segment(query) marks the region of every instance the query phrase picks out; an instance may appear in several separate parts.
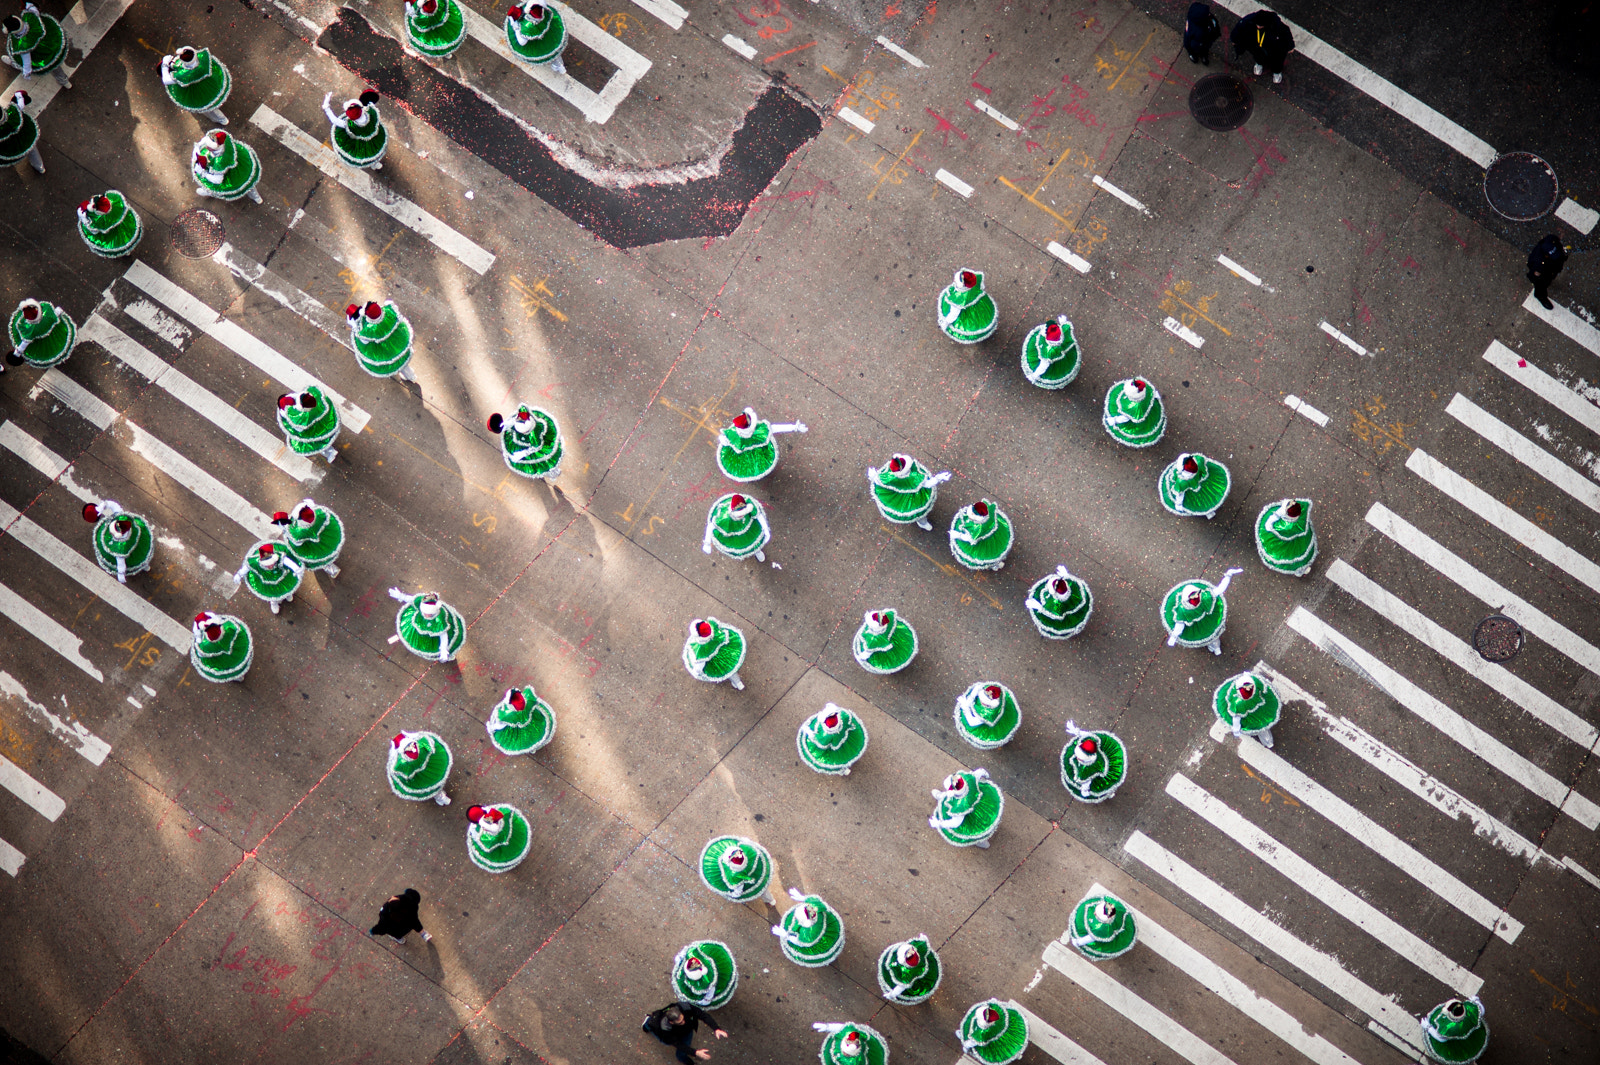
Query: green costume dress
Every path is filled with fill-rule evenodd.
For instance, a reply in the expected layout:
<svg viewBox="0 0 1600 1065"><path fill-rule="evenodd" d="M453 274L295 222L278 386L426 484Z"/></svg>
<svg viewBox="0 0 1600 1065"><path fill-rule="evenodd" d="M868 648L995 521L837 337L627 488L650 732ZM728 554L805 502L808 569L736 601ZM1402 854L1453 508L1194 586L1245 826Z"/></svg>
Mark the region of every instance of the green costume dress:
<svg viewBox="0 0 1600 1065"><path fill-rule="evenodd" d="M236 583L243 583L251 593L269 604L274 615L279 613L281 604L292 600L301 583L304 569L287 549L271 542L263 541L253 546L247 554L241 567L234 576Z"/></svg>
<svg viewBox="0 0 1600 1065"><path fill-rule="evenodd" d="M866 612L862 626L857 630L852 642L852 652L859 665L870 672L881 674L891 674L903 669L915 658L918 648L917 636L911 625L889 608Z"/></svg>
<svg viewBox="0 0 1600 1065"><path fill-rule="evenodd" d="M920 934L908 940L888 946L880 955L877 966L878 983L884 998L899 1005L910 1006L926 1002L936 990L942 978L941 963L926 934Z"/></svg>
<svg viewBox="0 0 1600 1065"><path fill-rule="evenodd" d="M172 55L163 56L160 67L162 83L171 101L182 110L206 116L221 126L229 122L220 110L231 94L231 76L226 66L212 55L209 50L183 46Z"/></svg>
<svg viewBox="0 0 1600 1065"><path fill-rule="evenodd" d="M938 300L938 320L940 328L950 339L963 344L978 343L993 334L998 325L998 311L994 300L985 290L983 272L962 269L957 271L951 284L944 289Z"/></svg>
<svg viewBox="0 0 1600 1065"><path fill-rule="evenodd" d="M430 592L413 595L397 588L390 588L389 596L403 604L396 615L396 636L389 638L390 643L403 642L410 651L420 657L439 662L451 662L464 643L466 625L460 613L440 600L437 594Z"/></svg>
<svg viewBox="0 0 1600 1065"><path fill-rule="evenodd" d="M1180 456L1165 468L1158 481L1159 496L1164 509L1176 515L1212 518L1224 503L1230 489L1231 479L1226 466L1199 453L1187 453Z"/></svg>
<svg viewBox="0 0 1600 1065"><path fill-rule="evenodd" d="M997 749L1013 738L1021 723L1020 709L1013 692L1005 685L991 681L980 681L970 686L955 702L954 719L957 732L966 743L981 750Z"/></svg>
<svg viewBox="0 0 1600 1065"><path fill-rule="evenodd" d="M888 1065L889 1051L886 1039L873 1028L863 1024L813 1022L813 1030L826 1034L819 1052L820 1065Z"/></svg>
<svg viewBox="0 0 1600 1065"><path fill-rule="evenodd" d="M771 926L771 933L778 938L782 952L791 961L806 968L819 968L832 963L842 951L845 943L845 932L841 915L818 895L807 895L791 887L787 893L797 904L785 912L779 923Z"/></svg>
<svg viewBox="0 0 1600 1065"><path fill-rule="evenodd" d="M987 849L990 839L997 829L1003 812L1004 797L999 787L990 780L985 769L979 768L969 771L960 771L945 778L942 787L931 792L938 805L928 821L948 843L961 847L975 846Z"/></svg>
<svg viewBox="0 0 1600 1065"><path fill-rule="evenodd" d="M775 468L780 454L773 436L791 432L808 432L805 423L775 424L760 418L752 408L746 407L730 424L720 430L718 440L717 463L723 475L736 482L747 483L762 479Z"/></svg>
<svg viewBox="0 0 1600 1065"><path fill-rule="evenodd" d="M1153 385L1142 378L1132 378L1115 383L1108 391L1104 402L1103 425L1110 436L1118 442L1131 448L1145 448L1153 445L1161 439L1165 432L1167 421L1161 397Z"/></svg>
<svg viewBox="0 0 1600 1065"><path fill-rule="evenodd" d="M1446 1065L1462 1065L1478 1060L1488 1045L1489 1033L1481 1000L1475 996L1466 999L1454 998L1434 1008L1420 1023L1426 1051L1429 1057Z"/></svg>
<svg viewBox="0 0 1600 1065"><path fill-rule="evenodd" d="M60 22L52 16L42 12L31 2L27 2L17 17L21 23L21 30L6 34L5 46L8 64L23 71L25 78L47 73L52 73L63 86L70 87L63 65L68 49L68 42Z"/></svg>
<svg viewBox="0 0 1600 1065"><path fill-rule="evenodd" d="M509 871L525 859L531 849L531 827L527 818L520 809L509 804L494 804L486 807L474 806L468 809L469 824L467 838L469 858L477 866L487 872L497 874Z"/></svg>
<svg viewBox="0 0 1600 1065"><path fill-rule="evenodd" d="M313 384L302 392L281 395L278 400L277 421L290 449L297 455L319 454L331 463L338 456L334 446L341 429L340 417L337 410L327 398L320 386Z"/></svg>
<svg viewBox="0 0 1600 1065"><path fill-rule="evenodd" d="M1266 566L1278 572L1293 576L1303 576L1310 571L1317 555L1317 539L1311 519L1312 503L1310 499L1284 499L1268 505L1261 510L1255 523L1255 538L1259 556Z"/></svg>
<svg viewBox="0 0 1600 1065"><path fill-rule="evenodd" d="M466 35L465 19L459 4L454 0L423 0L416 4L405 0L405 18L407 38L412 47L425 56L438 59L448 57L460 47Z"/></svg>
<svg viewBox="0 0 1600 1065"><path fill-rule="evenodd" d="M516 413L508 420L497 413L490 416L487 424L490 431L499 435L504 462L512 471L527 477L553 481L559 478L564 449L564 442L555 418L544 409L520 405Z"/></svg>
<svg viewBox="0 0 1600 1065"><path fill-rule="evenodd" d="M116 577L120 583L126 583L127 576L149 570L153 556L154 538L147 521L141 516L127 512L114 501L104 501L98 505L86 503L82 512L85 520L94 524L92 539L96 561L103 570Z"/></svg>
<svg viewBox="0 0 1600 1065"><path fill-rule="evenodd" d="M1110 894L1088 894L1073 910L1068 942L1081 954L1092 961L1102 961L1118 957L1132 949L1136 941L1137 931L1134 917L1123 902Z"/></svg>
<svg viewBox="0 0 1600 1065"><path fill-rule="evenodd" d="M199 195L231 202L247 197L257 203L262 202L257 187L261 174L260 161L251 147L221 130L215 129L205 134L194 146L191 168Z"/></svg>
<svg viewBox="0 0 1600 1065"><path fill-rule="evenodd" d="M1027 1020L1021 1011L996 999L990 999L973 1005L966 1013L957 1032L964 1054L986 1065L1009 1065L1020 1057L1028 1044L1029 1033Z"/></svg>
<svg viewBox="0 0 1600 1065"><path fill-rule="evenodd" d="M1050 390L1063 388L1075 380L1081 369L1081 356L1073 325L1066 315L1059 315L1054 321L1037 326L1029 332L1022 346L1021 365L1027 380L1038 387Z"/></svg>
<svg viewBox="0 0 1600 1065"><path fill-rule="evenodd" d="M273 517L273 523L283 528L283 546L307 571L325 570L330 577L337 578L341 569L336 564L345 540L345 532L341 519L329 509L306 497L297 504L292 512L276 512Z"/></svg>
<svg viewBox="0 0 1600 1065"><path fill-rule="evenodd" d="M535 65L548 65L557 74L566 74L561 54L567 44L567 33L562 16L554 6L525 1L521 4L512 6L508 9L504 24L507 41L512 51L525 61Z"/></svg>
<svg viewBox="0 0 1600 1065"><path fill-rule="evenodd" d="M675 957L670 979L676 1001L689 1003L707 1011L720 1009L730 1002L737 988L739 978L736 962L727 944L713 940L699 940L686 945Z"/></svg>
<svg viewBox="0 0 1600 1065"><path fill-rule="evenodd" d="M1216 655L1221 655L1220 638L1225 629L1227 606L1224 596L1233 576L1243 570L1229 569L1220 583L1214 586L1200 579L1186 581L1172 588L1166 595L1161 606L1161 621L1169 634L1167 645L1193 648L1206 647Z"/></svg>
<svg viewBox="0 0 1600 1065"><path fill-rule="evenodd" d="M938 486L952 477L948 471L933 475L921 462L902 454L896 454L881 468L868 467L866 472L877 509L887 521L897 524L915 524L930 532L933 526L927 519L935 504Z"/></svg>
<svg viewBox="0 0 1600 1065"><path fill-rule="evenodd" d="M699 872L703 883L712 891L727 900L742 903L763 895L769 903L776 905L768 888L772 873L770 854L761 845L751 840L734 836L719 836L708 841L699 859Z"/></svg>
<svg viewBox="0 0 1600 1065"><path fill-rule="evenodd" d="M1235 737L1254 736L1264 747L1273 747L1272 727L1279 721L1281 701L1273 686L1263 677L1247 670L1223 682L1214 692L1213 707L1219 720L1231 730Z"/></svg>
<svg viewBox="0 0 1600 1065"><path fill-rule="evenodd" d="M358 98L345 101L340 111L336 112L331 107L332 92L327 93L323 102L323 110L331 125L330 139L336 155L347 165L360 169L381 170L388 143L388 133L376 106L379 95L376 91L366 90Z"/></svg>
<svg viewBox="0 0 1600 1065"><path fill-rule="evenodd" d="M954 517L948 533L950 548L955 559L968 569L997 571L1004 567L1004 561L1013 544L1013 532L1009 517L986 498L961 509Z"/></svg>
<svg viewBox="0 0 1600 1065"><path fill-rule="evenodd" d="M253 659L253 644L249 630L242 620L234 616L203 611L195 617L192 627L191 664L195 672L208 681L220 683L242 680L249 669Z"/></svg>
<svg viewBox="0 0 1600 1065"><path fill-rule="evenodd" d="M371 300L363 306L348 304L346 310L346 319L351 331L351 342L358 363L365 372L375 377L398 376L406 381L415 379L407 368L413 353L414 330L408 319L400 313L391 299L381 304Z"/></svg>
<svg viewBox="0 0 1600 1065"><path fill-rule="evenodd" d="M1120 738L1110 731L1087 731L1077 729L1073 720L1066 723L1066 731L1069 738L1061 753L1061 778L1063 785L1076 800L1091 804L1100 803L1112 797L1125 779L1127 770L1126 749Z"/></svg>
<svg viewBox="0 0 1600 1065"><path fill-rule="evenodd" d="M766 561L763 549L772 536L764 507L758 500L735 492L717 499L709 509L702 547L704 553L711 554L713 549L732 559L741 560L754 556L758 562Z"/></svg>
<svg viewBox="0 0 1600 1065"><path fill-rule="evenodd" d="M77 208L78 228L81 237L93 253L104 258L116 258L129 254L139 243L143 234L142 221L120 192L108 189L104 194L85 201Z"/></svg>
<svg viewBox="0 0 1600 1065"><path fill-rule="evenodd" d="M1067 639L1082 633L1093 612L1093 597L1087 582L1071 574L1064 565L1059 565L1055 572L1042 578L1030 587L1025 606L1041 636L1051 639Z"/></svg>
<svg viewBox="0 0 1600 1065"><path fill-rule="evenodd" d="M797 747L801 760L814 771L826 775L849 775L852 767L865 753L869 740L867 729L854 712L828 701L823 709L806 720L797 732Z"/></svg>
<svg viewBox="0 0 1600 1065"><path fill-rule="evenodd" d="M28 364L36 368L45 369L64 361L71 353L76 343L76 325L58 306L50 302L24 299L9 319L9 338L14 350L6 358L13 365Z"/></svg>
<svg viewBox="0 0 1600 1065"><path fill-rule="evenodd" d="M26 91L18 90L0 111L0 165L11 166L27 158L36 171L44 173L42 158L36 153L40 134L36 119L25 111L31 100Z"/></svg>
<svg viewBox="0 0 1600 1065"><path fill-rule="evenodd" d="M386 774L391 791L399 798L414 801L432 800L440 806L449 805L451 800L444 790L453 761L451 750L441 737L430 731L403 731L391 738L391 746L388 752Z"/></svg>
<svg viewBox="0 0 1600 1065"><path fill-rule="evenodd" d="M689 625L687 638L681 656L684 667L694 679L712 683L729 682L735 690L743 690L744 684L738 672L745 658L746 644L742 631L733 626L722 623L713 617L693 620Z"/></svg>
<svg viewBox="0 0 1600 1065"><path fill-rule="evenodd" d="M552 740L556 729L556 720L553 710L548 703L538 697L531 686L526 685L520 688L509 689L493 709L486 723L486 728L494 747L506 755L534 754Z"/></svg>

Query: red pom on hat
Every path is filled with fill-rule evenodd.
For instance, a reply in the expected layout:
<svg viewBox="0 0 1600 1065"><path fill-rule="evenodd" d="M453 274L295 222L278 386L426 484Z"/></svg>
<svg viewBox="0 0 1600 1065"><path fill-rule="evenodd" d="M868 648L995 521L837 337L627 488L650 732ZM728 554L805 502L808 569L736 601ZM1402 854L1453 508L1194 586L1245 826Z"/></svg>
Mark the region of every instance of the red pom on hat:
<svg viewBox="0 0 1600 1065"><path fill-rule="evenodd" d="M1297 500L1292 502L1285 509L1285 513L1291 518L1298 518L1301 514L1303 509L1299 501Z"/></svg>
<svg viewBox="0 0 1600 1065"><path fill-rule="evenodd" d="M315 513L311 507L303 506L298 512L297 516L301 521L309 523L315 520Z"/></svg>
<svg viewBox="0 0 1600 1065"><path fill-rule="evenodd" d="M352 104L345 109L345 114L348 119L353 121L361 118L364 112L362 108L356 104Z"/></svg>
<svg viewBox="0 0 1600 1065"><path fill-rule="evenodd" d="M1186 455L1182 461L1182 470L1186 473L1192 474L1198 472L1198 465L1192 455Z"/></svg>
<svg viewBox="0 0 1600 1065"><path fill-rule="evenodd" d="M1051 343L1057 343L1061 341L1063 334L1059 323L1052 322L1047 325L1045 333L1046 339Z"/></svg>
<svg viewBox="0 0 1600 1065"><path fill-rule="evenodd" d="M963 270L960 274L960 281L963 286L969 289L977 285L977 276L973 271L967 270Z"/></svg>
<svg viewBox="0 0 1600 1065"><path fill-rule="evenodd" d="M220 625L213 623L206 626L203 631L208 640L213 641L220 639L223 630Z"/></svg>
<svg viewBox="0 0 1600 1065"><path fill-rule="evenodd" d="M981 500L973 505L973 511L980 518L989 516L989 508L986 501Z"/></svg>
<svg viewBox="0 0 1600 1065"><path fill-rule="evenodd" d="M111 203L108 197L103 195L98 197L93 201L94 209L102 213L109 212L111 208Z"/></svg>
<svg viewBox="0 0 1600 1065"><path fill-rule="evenodd" d="M520 689L513 689L508 694L508 702L519 712L526 708L526 699Z"/></svg>
<svg viewBox="0 0 1600 1065"><path fill-rule="evenodd" d="M382 317L383 311L382 307L375 301L370 301L366 304L365 313L369 319L376 320Z"/></svg>
<svg viewBox="0 0 1600 1065"><path fill-rule="evenodd" d="M1085 755L1094 755L1098 749L1098 745L1095 739L1091 737L1086 737L1079 743L1079 748Z"/></svg>
<svg viewBox="0 0 1600 1065"><path fill-rule="evenodd" d="M702 639L709 638L712 634L713 630L708 622L702 620L696 622L694 626L694 630L697 636Z"/></svg>
<svg viewBox="0 0 1600 1065"><path fill-rule="evenodd" d="M749 428L751 424L751 419L747 414L741 413L733 419L733 425L740 430L744 430Z"/></svg>

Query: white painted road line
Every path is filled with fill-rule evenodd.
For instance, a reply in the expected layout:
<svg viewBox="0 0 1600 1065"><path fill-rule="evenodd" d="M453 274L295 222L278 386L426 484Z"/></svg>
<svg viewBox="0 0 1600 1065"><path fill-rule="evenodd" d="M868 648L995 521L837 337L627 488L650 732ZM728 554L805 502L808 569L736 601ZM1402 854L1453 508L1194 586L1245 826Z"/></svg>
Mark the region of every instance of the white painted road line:
<svg viewBox="0 0 1600 1065"><path fill-rule="evenodd" d="M1125 851L1243 932L1327 988L1420 1051L1420 1036L1416 1019L1392 996L1382 995L1349 972L1330 955L1295 937L1137 829L1123 846Z"/></svg>
<svg viewBox="0 0 1600 1065"><path fill-rule="evenodd" d="M1600 593L1600 566L1560 541L1418 448L1413 451L1406 464L1407 468L1459 503L1469 511L1482 518L1582 583Z"/></svg>
<svg viewBox="0 0 1600 1065"><path fill-rule="evenodd" d="M1600 649L1479 571L1380 503L1375 503L1367 512L1366 521L1420 560L1426 563L1494 610L1516 620L1527 632L1544 640L1556 649L1595 674L1600 675Z"/></svg>
<svg viewBox="0 0 1600 1065"><path fill-rule="evenodd" d="M1562 863L1564 865L1598 890L1600 890L1600 878L1586 869L1569 856L1564 856Z"/></svg>
<svg viewBox="0 0 1600 1065"><path fill-rule="evenodd" d="M1147 215L1151 213L1145 205L1127 193L1103 179L1100 175L1096 174L1092 177L1093 183L1129 206Z"/></svg>
<svg viewBox="0 0 1600 1065"><path fill-rule="evenodd" d="M493 254L408 199L376 181L369 172L344 165L332 150L263 104L251 116L251 122L329 177L420 235L480 275L484 274L496 260Z"/></svg>
<svg viewBox="0 0 1600 1065"><path fill-rule="evenodd" d="M1600 807L1581 795L1427 693L1303 607L1296 607L1285 624L1316 646L1365 677L1401 705L1502 774L1569 815L1591 831L1600 825Z"/></svg>
<svg viewBox="0 0 1600 1065"><path fill-rule="evenodd" d="M1286 791L1464 914L1509 943L1515 942L1524 926L1488 899L1254 739L1245 736L1238 744L1238 753L1243 761L1276 783Z"/></svg>
<svg viewBox="0 0 1600 1065"><path fill-rule="evenodd" d="M671 0L632 0L636 5L657 18L674 30L680 30L689 13L687 10Z"/></svg>
<svg viewBox="0 0 1600 1065"><path fill-rule="evenodd" d="M1515 430L1457 392L1447 406L1445 412L1592 510L1600 514L1600 485L1579 473Z"/></svg>
<svg viewBox="0 0 1600 1065"><path fill-rule="evenodd" d="M1201 348L1204 342L1204 338L1181 323L1175 318L1168 316L1163 323L1164 328L1197 349Z"/></svg>
<svg viewBox="0 0 1600 1065"><path fill-rule="evenodd" d="M1570 198L1565 198L1555 211L1555 217L1565 222L1584 235L1589 234L1600 221L1600 211L1583 207Z"/></svg>
<svg viewBox="0 0 1600 1065"><path fill-rule="evenodd" d="M1020 1003L1013 1000L1005 1003L1019 1011L1027 1022L1029 1031L1029 1042L1063 1065L1105 1065L1100 1059L1084 1049L1073 1040L1046 1022Z"/></svg>
<svg viewBox="0 0 1600 1065"><path fill-rule="evenodd" d="M1367 349L1346 335L1326 321L1322 321L1319 328L1331 337L1359 355L1365 356L1369 354Z"/></svg>
<svg viewBox="0 0 1600 1065"><path fill-rule="evenodd" d="M1389 592L1341 558L1334 561L1325 574L1329 580L1395 626L1498 693L1507 700L1586 750L1600 742L1600 730L1503 666L1483 658L1467 643Z"/></svg>
<svg viewBox="0 0 1600 1065"><path fill-rule="evenodd" d="M1548 310L1538 303L1530 290L1521 307L1538 317L1596 355L1600 355L1600 330L1561 305L1553 303L1553 309Z"/></svg>
<svg viewBox="0 0 1600 1065"><path fill-rule="evenodd" d="M49 730L53 735L94 765L101 765L110 752L110 746L78 722L63 720L44 706L32 700L21 683L4 671L0 669L0 694L8 695L21 700L29 717Z"/></svg>
<svg viewBox="0 0 1600 1065"><path fill-rule="evenodd" d="M935 179L965 198L970 198L974 190L972 186L941 167L936 173Z"/></svg>
<svg viewBox="0 0 1600 1065"><path fill-rule="evenodd" d="M0 869L13 877L17 876L26 859L22 853L4 839L0 839Z"/></svg>
<svg viewBox="0 0 1600 1065"><path fill-rule="evenodd" d="M132 0L104 0L96 9L93 16L87 16L84 2L78 0L62 20L62 26L69 44L81 52L81 58L68 74L76 71L109 30L131 5ZM29 114L37 118L61 90L60 84L52 77L35 76L31 81L23 79L19 72L0 96L0 100L9 101L16 90L25 89L30 99ZM68 59L72 56L69 48Z"/></svg>
<svg viewBox="0 0 1600 1065"><path fill-rule="evenodd" d="M1043 961L1151 1035L1184 1059L1196 1065L1236 1065L1233 1061L1106 973L1096 965L1059 941L1052 941L1044 948Z"/></svg>
<svg viewBox="0 0 1600 1065"><path fill-rule="evenodd" d="M95 342L250 449L297 480L313 483L320 481L323 475L308 459L290 451L284 441L265 430L96 314L92 314L78 333L81 339Z"/></svg>
<svg viewBox="0 0 1600 1065"><path fill-rule="evenodd" d="M105 676L81 653L81 639L6 586L0 583L0 614L9 618L29 634L102 684ZM6 678L6 674L0 671L0 678Z"/></svg>
<svg viewBox="0 0 1600 1065"><path fill-rule="evenodd" d="M322 303L268 268L237 251L230 243L225 242L212 256L212 261L229 269L232 273L307 321L342 346L353 351L347 320L341 312ZM341 407L341 420L355 432L355 414L359 411L363 427L371 418L366 412L341 396L334 401ZM324 391L332 397L334 392L323 384Z"/></svg>
<svg viewBox="0 0 1600 1065"><path fill-rule="evenodd" d="M897 56L912 66L921 69L927 68L927 64L920 59L886 37L879 35L876 39L876 43Z"/></svg>
<svg viewBox="0 0 1600 1065"><path fill-rule="evenodd" d="M1272 868L1406 960L1462 995L1474 995L1482 988L1483 979L1465 969L1281 843L1182 774L1175 774L1166 785L1167 793Z"/></svg>
<svg viewBox="0 0 1600 1065"><path fill-rule="evenodd" d="M56 368L51 368L41 375L29 393L30 400L36 400L41 393L47 393L59 400L98 428L107 430L119 416L115 410Z"/></svg>
<svg viewBox="0 0 1600 1065"><path fill-rule="evenodd" d="M1079 272L1086 275L1091 269L1091 263L1077 255L1057 242L1051 241L1047 246L1047 251Z"/></svg>
<svg viewBox="0 0 1600 1065"><path fill-rule="evenodd" d="M578 110L588 122L602 124L609 120L637 82L651 69L652 62L559 0L545 0L558 10L571 37L587 46L616 69L598 94L567 74L557 73L547 65L530 64L511 51L502 22L491 22L466 5L461 5L468 33L482 44Z"/></svg>
<svg viewBox="0 0 1600 1065"><path fill-rule="evenodd" d="M724 45L742 56L747 60L753 60L757 54L757 49L736 35L730 33L724 35L721 41Z"/></svg>
<svg viewBox="0 0 1600 1065"><path fill-rule="evenodd" d="M64 810L65 804L61 798L3 755L0 755L0 785L34 809L48 820L54 822Z"/></svg>
<svg viewBox="0 0 1600 1065"><path fill-rule="evenodd" d="M8 420L0 426L0 445L18 455L53 482L59 483L76 497L86 503L99 503L98 495L76 484L72 476L70 463Z"/></svg>
<svg viewBox="0 0 1600 1065"><path fill-rule="evenodd" d="M1219 254L1215 260L1234 274L1253 285L1259 287L1262 283L1261 278L1226 256Z"/></svg>
<svg viewBox="0 0 1600 1065"><path fill-rule="evenodd" d="M866 119L849 107L841 107L837 113L839 117L866 134L870 134L875 129L875 123Z"/></svg>
<svg viewBox="0 0 1600 1065"><path fill-rule="evenodd" d="M191 645L191 631L168 616L37 524L8 504L0 500L0 525L6 532L119 612L181 653L187 654Z"/></svg>
<svg viewBox="0 0 1600 1065"><path fill-rule="evenodd" d="M1381 772L1453 820L1465 817L1472 823L1474 832L1507 852L1532 864L1542 859L1553 861L1539 846L1363 730L1347 718L1335 716L1325 704L1265 662L1257 662L1254 670L1268 678L1285 702L1300 702L1310 709L1324 732Z"/></svg>
<svg viewBox="0 0 1600 1065"><path fill-rule="evenodd" d="M1483 356L1486 361L1591 431L1600 434L1600 407L1547 374L1498 341L1492 341Z"/></svg>
<svg viewBox="0 0 1600 1065"><path fill-rule="evenodd" d="M1020 129L1019 124L996 109L983 100L976 100L972 102L975 109L992 118L1006 128L1014 132Z"/></svg>
<svg viewBox="0 0 1600 1065"><path fill-rule="evenodd" d="M1290 394L1285 396L1284 401L1285 405L1309 419L1320 427L1326 427L1329 419L1327 415L1294 395Z"/></svg>
<svg viewBox="0 0 1600 1065"><path fill-rule="evenodd" d="M125 279L176 312L196 327L292 391L302 391L313 384L318 385L339 410L342 425L352 433L360 433L370 421L370 414L346 398L336 390L233 322L226 319L207 304L139 260L135 260L124 275ZM234 253L231 258L242 261L239 275L254 283L267 269ZM339 320L344 336L332 335L348 344L349 329L340 314ZM301 300L299 304L316 303L307 295L294 288ZM287 306L308 318L308 312L286 302ZM247 267L255 267L255 277L247 277ZM226 244L222 247L232 252L231 246ZM320 303L314 305L326 311Z"/></svg>

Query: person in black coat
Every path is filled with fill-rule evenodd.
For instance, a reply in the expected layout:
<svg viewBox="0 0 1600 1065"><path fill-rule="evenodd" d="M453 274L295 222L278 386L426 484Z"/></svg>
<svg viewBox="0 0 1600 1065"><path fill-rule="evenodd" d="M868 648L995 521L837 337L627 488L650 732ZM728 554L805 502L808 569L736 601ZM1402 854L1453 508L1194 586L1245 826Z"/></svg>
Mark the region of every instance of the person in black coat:
<svg viewBox="0 0 1600 1065"><path fill-rule="evenodd" d="M699 1024L704 1023L712 1029L716 1039L726 1038L728 1034L709 1013L689 1003L678 1002L649 1013L642 1025L643 1030L655 1036L663 1043L674 1047L677 1060L682 1065L694 1065L695 1059L706 1060L712 1055L709 1049L692 1050L691 1043Z"/></svg>
<svg viewBox="0 0 1600 1065"><path fill-rule="evenodd" d="M1273 83L1281 83L1286 58L1294 49L1294 41L1290 29L1274 12L1260 9L1240 20L1235 26L1230 37L1236 51L1250 54L1254 60L1254 74L1261 75L1264 69L1271 72Z"/></svg>
<svg viewBox="0 0 1600 1065"><path fill-rule="evenodd" d="M1534 284L1534 296L1545 309L1554 309L1548 294L1548 287L1564 266L1570 249L1563 245L1556 234L1547 234L1529 253L1527 277Z"/></svg>
<svg viewBox="0 0 1600 1065"><path fill-rule="evenodd" d="M1190 5L1184 29L1183 45L1192 62L1208 66L1211 47L1221 36L1220 23L1207 3L1197 2Z"/></svg>
<svg viewBox="0 0 1600 1065"><path fill-rule="evenodd" d="M420 892L410 888L387 900L380 909L378 921L368 932L368 936L387 935L399 943L403 943L410 932L420 932L424 941L430 941L432 937L424 928L419 918Z"/></svg>

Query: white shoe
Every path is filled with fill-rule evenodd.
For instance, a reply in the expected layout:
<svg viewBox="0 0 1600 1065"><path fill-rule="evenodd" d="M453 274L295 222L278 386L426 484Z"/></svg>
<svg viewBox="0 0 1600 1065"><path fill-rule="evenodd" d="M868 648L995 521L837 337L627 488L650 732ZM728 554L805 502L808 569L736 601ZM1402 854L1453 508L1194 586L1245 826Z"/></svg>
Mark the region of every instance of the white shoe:
<svg viewBox="0 0 1600 1065"><path fill-rule="evenodd" d="M1274 84L1280 84L1283 79L1282 73L1274 73L1272 76L1272 80Z"/></svg>
<svg viewBox="0 0 1600 1065"><path fill-rule="evenodd" d="M426 931L422 931L421 935L424 942L431 942L432 937L431 934Z"/></svg>
<svg viewBox="0 0 1600 1065"><path fill-rule="evenodd" d="M1254 75L1259 76L1264 72L1262 65L1258 63L1254 65L1253 71Z"/></svg>
<svg viewBox="0 0 1600 1065"><path fill-rule="evenodd" d="M449 806L452 800L442 790L434 796L435 803L441 806Z"/></svg>

